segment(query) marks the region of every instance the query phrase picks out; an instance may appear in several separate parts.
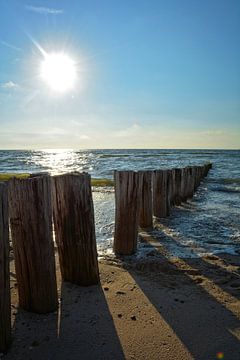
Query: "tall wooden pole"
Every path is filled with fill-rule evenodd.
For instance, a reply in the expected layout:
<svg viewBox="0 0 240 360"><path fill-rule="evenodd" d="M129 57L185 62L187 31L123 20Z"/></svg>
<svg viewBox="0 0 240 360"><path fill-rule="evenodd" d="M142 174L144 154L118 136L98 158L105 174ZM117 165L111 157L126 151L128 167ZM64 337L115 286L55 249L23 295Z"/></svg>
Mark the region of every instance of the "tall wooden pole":
<svg viewBox="0 0 240 360"><path fill-rule="evenodd" d="M141 183L142 179L137 172L131 171L115 171L114 175L115 183L115 222L114 245L114 253L121 255L130 255L135 253L137 249L138 228L139 224L140 200L140 190L142 187Z"/></svg>
<svg viewBox="0 0 240 360"><path fill-rule="evenodd" d="M174 202L173 198L174 196L174 173L172 169L168 169L170 170L167 170L167 191L167 216L169 216L171 211L171 207L173 206Z"/></svg>
<svg viewBox="0 0 240 360"><path fill-rule="evenodd" d="M140 194L141 197L140 214L139 226L144 229L152 229L153 227L153 218L152 197L152 171L139 171L138 173L141 178L142 188L142 190Z"/></svg>
<svg viewBox="0 0 240 360"><path fill-rule="evenodd" d="M188 188L188 198L192 198L194 194L194 190L195 178L195 169L194 167L190 167L188 168L189 173Z"/></svg>
<svg viewBox="0 0 240 360"><path fill-rule="evenodd" d="M26 310L39 313L45 313L55 311L58 305L56 279L54 249L52 229L52 212L51 189L51 181L50 176L41 176L23 180L15 178L9 181L9 213L15 261L17 282L18 282L19 300L20 307Z"/></svg>
<svg viewBox="0 0 240 360"><path fill-rule="evenodd" d="M167 181L167 170L157 170L153 172L153 215L158 218L166 217L168 214L168 202Z"/></svg>
<svg viewBox="0 0 240 360"><path fill-rule="evenodd" d="M71 282L75 284L85 286L97 284L99 281L99 273L97 255L94 218L94 213L91 186L91 179L89 174L85 173L71 174L72 173L53 177L53 206L55 237L58 248L59 254L60 267L63 280Z"/></svg>
<svg viewBox="0 0 240 360"><path fill-rule="evenodd" d="M182 168L181 171L181 189L180 194L181 200L182 202L186 202L187 198L187 185L188 177L187 168Z"/></svg>
<svg viewBox="0 0 240 360"><path fill-rule="evenodd" d="M9 261L9 234L8 211L7 186L0 182L0 353L5 353L10 344L11 338L11 312L10 289L10 284Z"/></svg>
<svg viewBox="0 0 240 360"><path fill-rule="evenodd" d="M178 205L177 206L181 205L181 177L182 173L180 168L175 168L174 170L173 168L174 176L174 205Z"/></svg>

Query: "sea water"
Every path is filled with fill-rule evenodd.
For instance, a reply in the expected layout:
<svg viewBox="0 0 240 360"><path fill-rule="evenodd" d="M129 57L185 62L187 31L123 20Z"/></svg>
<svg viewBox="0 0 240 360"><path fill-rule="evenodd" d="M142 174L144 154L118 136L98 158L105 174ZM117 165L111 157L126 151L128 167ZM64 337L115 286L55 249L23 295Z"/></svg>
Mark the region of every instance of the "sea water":
<svg viewBox="0 0 240 360"><path fill-rule="evenodd" d="M0 172L25 172L29 173L40 172L49 172L54 175L74 171L83 171L88 172L95 178L113 179L113 170L148 170L161 169L194 165L201 165L207 162L212 162L213 166L208 175L204 180L191 201L184 205L173 209L169 217L161 221L160 229L152 231L152 235L160 241L172 256L192 257L225 252L235 254L240 253L240 150L234 150L129 150L56 150L28 151L8 150L0 151ZM93 194L95 214L96 233L99 252L110 252L112 247L114 224L114 189L104 187L102 188L94 188Z"/></svg>

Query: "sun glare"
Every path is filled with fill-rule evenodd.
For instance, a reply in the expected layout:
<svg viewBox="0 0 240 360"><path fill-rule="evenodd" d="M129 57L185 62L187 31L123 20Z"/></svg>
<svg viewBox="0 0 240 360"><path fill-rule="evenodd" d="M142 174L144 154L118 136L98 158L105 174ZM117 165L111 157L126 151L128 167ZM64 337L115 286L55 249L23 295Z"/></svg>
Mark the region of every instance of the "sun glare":
<svg viewBox="0 0 240 360"><path fill-rule="evenodd" d="M75 62L66 54L62 53L52 53L48 54L45 54L44 59L41 64L40 74L42 79L46 82L51 89L57 92L65 92L72 89L74 87L77 75Z"/></svg>

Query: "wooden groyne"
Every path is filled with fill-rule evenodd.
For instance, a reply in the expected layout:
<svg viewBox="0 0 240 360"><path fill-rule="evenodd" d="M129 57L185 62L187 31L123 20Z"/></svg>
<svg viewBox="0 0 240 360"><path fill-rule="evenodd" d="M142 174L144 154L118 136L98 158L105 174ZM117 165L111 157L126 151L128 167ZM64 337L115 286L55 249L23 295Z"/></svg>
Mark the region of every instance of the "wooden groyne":
<svg viewBox="0 0 240 360"><path fill-rule="evenodd" d="M115 196L116 196L114 248L115 253L121 255L130 255L137 251L137 244L138 228L153 228L153 217L161 219L169 216L173 206L178 206L192 198L202 179L207 175L209 170L213 166L210 164L206 164L202 166L187 167L180 169L172 169L134 172L128 171L115 171Z"/></svg>
<svg viewBox="0 0 240 360"><path fill-rule="evenodd" d="M19 298L19 306L25 310L37 313L45 313L55 311L58 306L58 300L56 280L56 271L53 234L54 227L62 279L81 286L87 286L99 283L99 276L92 195L90 174L84 173L75 173L51 177L49 174L36 174L26 179L10 179L7 184L0 183L0 353L6 351L10 343L11 337L10 294L9 253L9 223L11 231ZM115 193L115 230L113 246L116 255L131 255L137 252L138 233L139 228L152 230L154 218L164 218L170 215L172 207L177 206L191 198L202 180L211 168L211 163L203 166L195 166L178 169L173 169L149 171L114 171Z"/></svg>

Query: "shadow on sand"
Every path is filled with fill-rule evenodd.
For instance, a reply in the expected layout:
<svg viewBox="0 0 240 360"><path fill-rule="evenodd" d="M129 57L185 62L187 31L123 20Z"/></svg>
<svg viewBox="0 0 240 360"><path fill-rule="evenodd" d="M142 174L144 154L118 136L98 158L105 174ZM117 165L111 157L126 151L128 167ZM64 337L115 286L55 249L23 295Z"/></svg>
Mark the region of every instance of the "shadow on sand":
<svg viewBox="0 0 240 360"><path fill-rule="evenodd" d="M13 309L15 321L13 325L13 341L12 346L4 360L59 360L73 360L77 359L88 360L102 359L110 360L114 359L119 360L125 359L104 294L101 286L81 287L73 285L69 283L62 283L59 309L54 313L38 315L18 309Z"/></svg>
<svg viewBox="0 0 240 360"><path fill-rule="evenodd" d="M216 265L208 264L201 259L183 259L177 258L173 259L166 257L166 250L161 246L154 246L158 241L150 231L144 239L142 239L151 250L147 261L144 260L133 266L132 262L127 265L127 269L138 285L143 292L186 347L194 359L200 360L213 359L217 359L217 353L222 352L224 355L224 359L235 360L240 358L240 349L239 334L240 324L239 319L240 315L239 302L237 302L237 298L231 297L228 302L221 292L220 286L226 291L230 291L226 284L218 282L218 286L214 287L214 282L216 278ZM222 269L217 269L218 278L224 278L230 274ZM167 290L168 296L163 296L163 289ZM168 241L175 241L170 236ZM212 281L209 285L208 278Z"/></svg>

